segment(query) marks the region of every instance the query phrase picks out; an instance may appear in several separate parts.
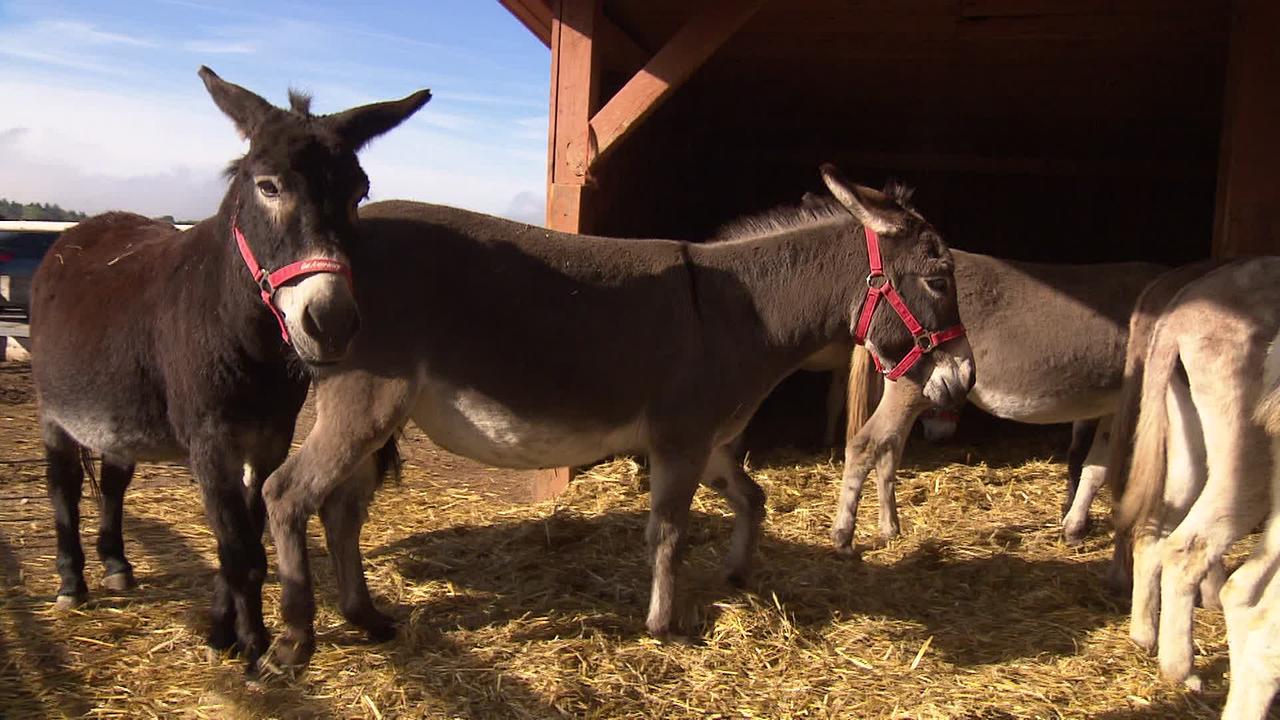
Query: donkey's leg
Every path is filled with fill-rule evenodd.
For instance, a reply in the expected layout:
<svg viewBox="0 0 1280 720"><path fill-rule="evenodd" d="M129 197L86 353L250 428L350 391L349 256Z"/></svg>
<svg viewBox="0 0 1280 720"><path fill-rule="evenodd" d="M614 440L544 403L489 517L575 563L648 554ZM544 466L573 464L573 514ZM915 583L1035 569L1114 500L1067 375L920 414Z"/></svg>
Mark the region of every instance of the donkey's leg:
<svg viewBox="0 0 1280 720"><path fill-rule="evenodd" d="M732 443L714 450L703 475L702 482L720 493L734 510L734 527L729 553L726 559L727 580L732 584L741 588L749 579L753 555L759 539L761 525L765 516L766 497L762 488L747 474L733 449Z"/></svg>
<svg viewBox="0 0 1280 720"><path fill-rule="evenodd" d="M267 426L249 442L250 449L242 470L240 489L247 510L251 534L260 541L266 522L266 509L262 494L262 483L283 461L287 456L293 432L292 422L282 423L278 427ZM216 576L210 614L212 622L207 644L222 651L234 647L237 641L236 618L236 605L226 581L220 573Z"/></svg>
<svg viewBox="0 0 1280 720"><path fill-rule="evenodd" d="M320 513L339 591L341 612L348 621L365 631L373 642L384 642L393 639L396 632L394 619L376 609L367 586L359 543L361 530L367 518L367 508L372 499L378 483L375 462L370 458L361 464L350 479L333 490L321 505Z"/></svg>
<svg viewBox="0 0 1280 720"><path fill-rule="evenodd" d="M1160 609L1161 555L1161 539L1158 534L1144 530L1137 535L1132 544L1133 559L1130 634L1130 639L1147 652L1153 652L1156 647Z"/></svg>
<svg viewBox="0 0 1280 720"><path fill-rule="evenodd" d="M904 378L894 382L887 382L879 405L863 427L846 445L843 485L832 529L832 540L838 552L853 553L857 509L863 485L873 465L877 467L877 480L880 498L880 531L887 538L896 534L899 527L894 494L896 468L911 428L919 414L931 405L918 385Z"/></svg>
<svg viewBox="0 0 1280 720"><path fill-rule="evenodd" d="M1200 582L1198 588L1199 604L1203 609L1222 610L1221 593L1226 581L1227 573L1224 561L1220 559L1215 562L1211 562L1205 576Z"/></svg>
<svg viewBox="0 0 1280 720"><path fill-rule="evenodd" d="M1069 456L1076 453L1076 427L1085 423L1094 429L1087 453L1077 470L1074 495L1069 494L1069 508L1063 521L1063 534L1066 544L1074 546L1082 542L1089 531L1091 524L1089 514L1090 507L1105 479L1105 463L1109 453L1110 417L1097 420L1073 423L1073 444Z"/></svg>
<svg viewBox="0 0 1280 720"><path fill-rule="evenodd" d="M1259 719L1265 717L1272 698L1277 691L1280 678L1280 650L1273 639L1280 636L1280 515L1275 515L1269 524L1262 543L1248 560L1233 573L1221 592L1227 625L1231 668L1230 690L1223 714L1224 720Z"/></svg>
<svg viewBox="0 0 1280 720"><path fill-rule="evenodd" d="M685 536L691 502L708 460L707 451L665 450L650 452L650 515L646 534L653 576L648 615L646 625L652 635L662 637L672 632L676 576L686 540Z"/></svg>
<svg viewBox="0 0 1280 720"><path fill-rule="evenodd" d="M1074 421L1072 425L1072 434L1071 441L1067 454L1067 463L1068 473L1065 499L1062 508L1062 515L1066 518L1074 504L1082 472L1096 433L1097 423L1096 419Z"/></svg>
<svg viewBox="0 0 1280 720"><path fill-rule="evenodd" d="M1266 438L1247 417L1251 387L1247 382L1222 382L1222 377L1242 377L1242 368L1230 367L1232 374L1221 373L1220 366L1207 362L1187 362L1191 391L1200 417L1208 471L1206 484L1184 519L1165 541L1162 559L1161 605L1159 657L1162 674L1171 681L1184 681L1194 689L1199 689L1200 679L1191 674L1193 665L1193 607L1198 587L1213 566L1221 562L1230 545L1250 530L1267 511L1267 478L1254 461L1267 452ZM1235 364L1245 363L1242 355Z"/></svg>
<svg viewBox="0 0 1280 720"><path fill-rule="evenodd" d="M1159 526L1134 528L1131 618L1130 638L1149 652L1156 650L1159 619L1162 609L1160 604L1165 536L1183 520L1191 506L1200 495L1206 481L1204 440L1202 425L1186 384L1175 377L1165 392L1164 409L1168 416L1164 494L1161 500L1163 508L1159 516Z"/></svg>
<svg viewBox="0 0 1280 720"><path fill-rule="evenodd" d="M281 616L286 628L272 655L280 663L291 666L306 665L315 649L314 626L315 605L306 542L306 524L310 516L319 510L325 500L378 450L404 422L417 393L411 382L401 379L377 379L353 372L328 379L316 385L317 420L298 452L287 460L266 480L262 490L276 551L281 591Z"/></svg>
<svg viewBox="0 0 1280 720"><path fill-rule="evenodd" d="M125 557L122 522L124 495L134 473L134 464L104 455L99 485L100 503L100 519L96 549L105 569L103 584L109 589L117 591L126 590L136 585L132 566Z"/></svg>
<svg viewBox="0 0 1280 720"><path fill-rule="evenodd" d="M875 459L870 444L864 436L870 426L869 424L853 438L847 441L841 489L831 531L831 538L837 552L844 554L855 554L856 517L864 484L874 464Z"/></svg>
<svg viewBox="0 0 1280 720"><path fill-rule="evenodd" d="M903 451L904 434L897 435L880 449L880 455L876 468L876 478L879 507L879 531L881 539L887 542L900 535L900 525L896 500L896 473Z"/></svg>
<svg viewBox="0 0 1280 720"><path fill-rule="evenodd" d="M87 600L88 590L83 576L84 556L79 534L79 506L82 494L84 472L81 462L81 447L63 430L51 421L46 420L41 423L47 464L46 471L47 490L54 512L57 546L57 569L61 580L55 603L58 608L71 608Z"/></svg>
<svg viewBox="0 0 1280 720"><path fill-rule="evenodd" d="M268 646L268 636L263 619L261 593L266 571L266 558L260 530L251 517L244 496L242 455L227 447L229 433L211 433L191 444L191 468L201 488L206 518L217 540L219 567L214 603L211 609L211 630L208 642L215 647L223 646L226 640L222 626L228 616L234 614L235 633L239 651L244 655L249 672L255 670L259 659ZM230 599L229 608L219 605Z"/></svg>

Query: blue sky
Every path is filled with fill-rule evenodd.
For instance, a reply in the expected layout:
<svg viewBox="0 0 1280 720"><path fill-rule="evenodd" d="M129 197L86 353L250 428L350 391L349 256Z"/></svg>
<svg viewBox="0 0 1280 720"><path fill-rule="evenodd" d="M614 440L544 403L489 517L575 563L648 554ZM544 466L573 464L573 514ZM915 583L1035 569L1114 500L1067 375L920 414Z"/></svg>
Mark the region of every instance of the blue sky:
<svg viewBox="0 0 1280 720"><path fill-rule="evenodd" d="M542 221L545 186L548 50L495 0L423 0L399 2L258 2L203 0L132 0L125 2L62 0L0 0L0 198L54 203L92 213L115 208L196 219L212 214L225 189L220 170L246 147L206 94L195 72L201 64L281 105L290 86L313 93L315 112L331 112L367 102L401 97L424 86L435 96L415 117L370 145L360 156L372 183L372 199L409 198L460 206L535 222Z"/></svg>

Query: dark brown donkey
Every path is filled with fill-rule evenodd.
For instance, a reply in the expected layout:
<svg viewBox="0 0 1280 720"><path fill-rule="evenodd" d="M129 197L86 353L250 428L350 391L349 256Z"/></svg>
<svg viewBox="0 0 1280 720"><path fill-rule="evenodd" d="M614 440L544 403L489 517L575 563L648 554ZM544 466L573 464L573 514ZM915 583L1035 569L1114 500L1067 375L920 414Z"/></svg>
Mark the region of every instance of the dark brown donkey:
<svg viewBox="0 0 1280 720"><path fill-rule="evenodd" d="M935 402L950 406L965 396L974 378L969 345L961 336L930 353L939 332L958 324L952 257L936 230L894 196L844 183L829 166L823 177L842 205L839 213L774 219L753 236L707 245L658 240L625 240L569 235L456 209L406 202L378 203L361 212L362 243L353 259L363 274L357 295L366 321L346 362L317 375L317 423L299 451L267 480L264 491L279 562L285 634L277 647L282 663L304 663L314 649L314 604L304 534L308 517L318 510L332 540L343 610L375 613L364 580L357 539L376 476L374 456L410 418L441 446L491 465L524 468L584 464L615 453L644 452L651 463L651 511L647 535L654 569L647 628L659 635L671 630L675 577L691 500L700 481L724 494L736 515L727 565L731 582L745 581L764 512L764 494L727 448L771 389L814 352L838 338L847 339L871 284L882 291L890 281L922 326L911 333L888 302L881 303L870 323L867 344L889 366L909 355L919 360L909 372ZM869 277L868 239L880 237L885 272Z"/></svg>
<svg viewBox="0 0 1280 720"><path fill-rule="evenodd" d="M431 98L425 89L399 101L370 105L327 116L311 116L307 97L291 95L292 111L285 111L202 67L199 73L215 102L250 142L249 152L229 168L230 186L217 215L180 234L170 225L127 213L110 213L89 219L64 233L49 251L34 278L32 312L33 370L48 465L48 489L55 513L58 544L59 605L73 605L87 598L79 533L79 503L90 452L101 453L99 554L106 568L105 586L119 590L134 584L121 533L123 496L137 461L187 458L201 489L207 518L217 538L220 567L214 590L210 644L220 649L238 645L252 669L268 643L261 610L261 587L267 566L261 536L265 521L260 482L284 460L309 381L308 368L342 359L360 322L345 261L355 234L356 207L369 188L355 154L367 141L399 124ZM373 634L386 634L386 625L365 627Z"/></svg>

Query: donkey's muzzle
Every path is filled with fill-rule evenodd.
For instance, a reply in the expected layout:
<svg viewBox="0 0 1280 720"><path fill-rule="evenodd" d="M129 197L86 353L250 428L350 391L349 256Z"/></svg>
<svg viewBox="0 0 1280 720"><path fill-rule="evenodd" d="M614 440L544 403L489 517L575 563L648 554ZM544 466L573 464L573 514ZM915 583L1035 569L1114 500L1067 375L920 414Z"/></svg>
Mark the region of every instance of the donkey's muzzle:
<svg viewBox="0 0 1280 720"><path fill-rule="evenodd" d="M321 299L308 303L304 310L301 323L303 332L313 345L312 349L313 358L303 357L303 359L313 362L334 362L345 357L360 326L360 316L353 299L347 293L334 293L342 297L332 297Z"/></svg>

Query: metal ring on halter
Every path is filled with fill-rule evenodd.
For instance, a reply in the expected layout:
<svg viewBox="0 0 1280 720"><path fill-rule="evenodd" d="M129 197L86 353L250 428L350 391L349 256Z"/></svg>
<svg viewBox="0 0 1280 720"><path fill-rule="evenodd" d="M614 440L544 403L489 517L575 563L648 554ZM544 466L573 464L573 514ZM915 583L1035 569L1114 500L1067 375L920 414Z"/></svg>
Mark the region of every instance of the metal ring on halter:
<svg viewBox="0 0 1280 720"><path fill-rule="evenodd" d="M260 279L258 280L258 284L261 291L267 295L274 295L275 288L271 285L269 274L264 272Z"/></svg>
<svg viewBox="0 0 1280 720"><path fill-rule="evenodd" d="M914 338L916 346L923 352L926 353L931 352L937 346L933 337L931 334L926 333L917 336Z"/></svg>
<svg viewBox="0 0 1280 720"><path fill-rule="evenodd" d="M880 290L888 286L892 285L892 283L888 276L881 272L875 271L869 273L866 279L867 286L871 289ZM872 282L877 278L883 280L882 284L876 285Z"/></svg>

